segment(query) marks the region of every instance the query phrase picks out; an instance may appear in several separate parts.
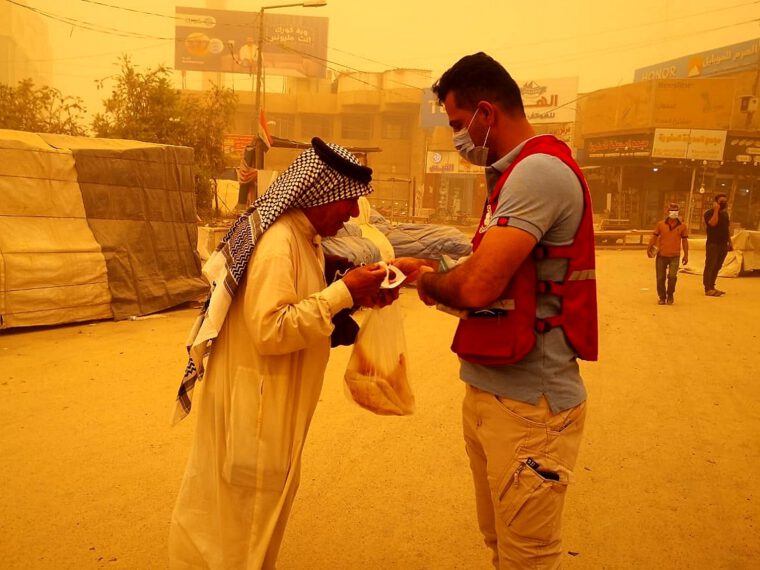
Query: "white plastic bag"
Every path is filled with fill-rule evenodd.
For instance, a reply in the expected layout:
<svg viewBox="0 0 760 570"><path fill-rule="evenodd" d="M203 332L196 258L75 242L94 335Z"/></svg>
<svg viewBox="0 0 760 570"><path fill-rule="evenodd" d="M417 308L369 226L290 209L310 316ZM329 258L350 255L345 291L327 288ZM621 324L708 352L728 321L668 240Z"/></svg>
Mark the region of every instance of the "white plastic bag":
<svg viewBox="0 0 760 570"><path fill-rule="evenodd" d="M397 302L386 307L370 310L359 331L344 377L345 385L350 398L360 406L379 415L408 415L414 412L414 398L408 380L406 357L406 344L403 326L403 315Z"/></svg>

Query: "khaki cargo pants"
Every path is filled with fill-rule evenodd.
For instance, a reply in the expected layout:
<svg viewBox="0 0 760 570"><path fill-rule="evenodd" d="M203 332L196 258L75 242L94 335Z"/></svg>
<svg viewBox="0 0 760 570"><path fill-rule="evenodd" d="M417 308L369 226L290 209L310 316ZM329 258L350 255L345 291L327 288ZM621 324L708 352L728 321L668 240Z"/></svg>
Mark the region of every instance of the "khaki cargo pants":
<svg viewBox="0 0 760 570"><path fill-rule="evenodd" d="M478 520L486 545L493 550L493 566L498 569L522 569L543 570L561 568L561 519L565 496L578 453L585 419L585 402L553 416L544 397L536 406L500 397L467 385L463 406L463 424L466 447L474 479Z"/></svg>

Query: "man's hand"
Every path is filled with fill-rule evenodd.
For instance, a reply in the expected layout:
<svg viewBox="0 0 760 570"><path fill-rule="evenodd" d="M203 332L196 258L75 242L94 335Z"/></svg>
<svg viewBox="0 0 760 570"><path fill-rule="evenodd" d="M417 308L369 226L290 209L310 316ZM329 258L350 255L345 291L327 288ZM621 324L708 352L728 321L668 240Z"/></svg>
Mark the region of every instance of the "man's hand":
<svg viewBox="0 0 760 570"><path fill-rule="evenodd" d="M422 259L410 257L400 257L387 262L401 270L406 276L406 283L414 283L419 277L423 268L427 268L427 270L435 270L436 260Z"/></svg>
<svg viewBox="0 0 760 570"><path fill-rule="evenodd" d="M421 301L427 305L432 306L437 304L437 302L425 292L423 281L421 278L417 282L417 289L418 295ZM435 272L432 268L426 265L422 265L418 271L418 277L421 277L424 273Z"/></svg>
<svg viewBox="0 0 760 570"><path fill-rule="evenodd" d="M382 308L391 304L399 298L399 291L398 287L393 289L381 289L374 295L361 298L355 298L355 307L359 306L367 308Z"/></svg>
<svg viewBox="0 0 760 570"><path fill-rule="evenodd" d="M688 264L688 256L686 255L684 255L682 261L682 263L684 266Z"/></svg>
<svg viewBox="0 0 760 570"><path fill-rule="evenodd" d="M361 302L369 298L374 298L378 293L380 289L380 285L386 276L386 269L378 264L374 264L355 268L349 271L342 279L351 294L353 300Z"/></svg>

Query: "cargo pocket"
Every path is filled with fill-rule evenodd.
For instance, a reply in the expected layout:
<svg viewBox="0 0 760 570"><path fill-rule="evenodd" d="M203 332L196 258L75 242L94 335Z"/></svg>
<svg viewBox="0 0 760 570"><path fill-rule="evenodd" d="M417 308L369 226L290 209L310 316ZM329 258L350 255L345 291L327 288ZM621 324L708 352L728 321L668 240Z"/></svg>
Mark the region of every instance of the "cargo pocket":
<svg viewBox="0 0 760 570"><path fill-rule="evenodd" d="M570 473L566 468L553 461L542 460L543 464L537 463L532 457L541 457L537 454L532 455L524 450L506 472L504 478L499 487L497 507L498 515L510 531L521 537L544 543L549 543L560 538L561 516Z"/></svg>
<svg viewBox="0 0 760 570"><path fill-rule="evenodd" d="M262 394L264 386L263 377L254 369L241 366L237 368L233 382L230 405L229 422L227 426L225 456L222 471L223 478L232 485L253 487L257 484L258 468L259 438L262 420Z"/></svg>

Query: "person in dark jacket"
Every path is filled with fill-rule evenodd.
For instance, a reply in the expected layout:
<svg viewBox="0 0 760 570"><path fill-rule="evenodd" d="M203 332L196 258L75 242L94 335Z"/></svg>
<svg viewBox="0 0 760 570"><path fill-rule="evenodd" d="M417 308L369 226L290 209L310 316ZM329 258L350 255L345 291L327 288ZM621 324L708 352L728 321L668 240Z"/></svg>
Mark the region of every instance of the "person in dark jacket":
<svg viewBox="0 0 760 570"><path fill-rule="evenodd" d="M717 194L714 199L714 206L704 213L707 235L705 265L703 275L703 283L706 296L718 297L724 295L724 291L716 289L715 285L717 277L728 252L733 249L729 230L730 220L727 208L727 194Z"/></svg>

